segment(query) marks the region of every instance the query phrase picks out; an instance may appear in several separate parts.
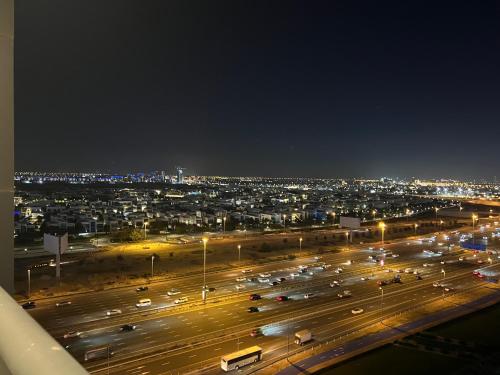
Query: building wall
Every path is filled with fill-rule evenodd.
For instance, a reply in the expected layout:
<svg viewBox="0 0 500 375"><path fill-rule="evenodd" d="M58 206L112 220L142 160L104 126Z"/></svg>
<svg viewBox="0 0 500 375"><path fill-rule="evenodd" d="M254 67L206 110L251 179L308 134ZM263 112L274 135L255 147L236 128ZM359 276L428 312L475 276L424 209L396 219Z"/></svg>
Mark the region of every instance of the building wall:
<svg viewBox="0 0 500 375"><path fill-rule="evenodd" d="M13 218L14 204L14 117L13 64L14 32L14 5L13 0L0 0L0 284L7 292L13 292L13 234L14 222Z"/></svg>

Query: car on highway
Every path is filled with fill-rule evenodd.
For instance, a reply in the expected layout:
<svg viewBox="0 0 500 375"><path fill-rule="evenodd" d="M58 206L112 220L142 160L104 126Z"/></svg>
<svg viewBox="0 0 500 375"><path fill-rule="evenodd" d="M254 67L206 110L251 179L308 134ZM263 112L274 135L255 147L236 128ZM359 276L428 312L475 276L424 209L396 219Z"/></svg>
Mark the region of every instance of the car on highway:
<svg viewBox="0 0 500 375"><path fill-rule="evenodd" d="M450 292L454 290L454 288L450 287L444 287L444 291L446 292Z"/></svg>
<svg viewBox="0 0 500 375"><path fill-rule="evenodd" d="M76 331L70 331L66 333L65 333L63 337L65 339L78 337L80 336L82 332Z"/></svg>
<svg viewBox="0 0 500 375"><path fill-rule="evenodd" d="M352 294L349 290L345 290L342 292L337 294L337 296L339 299L348 298L352 296Z"/></svg>
<svg viewBox="0 0 500 375"><path fill-rule="evenodd" d="M261 329L259 328L255 328L257 329L253 329L250 333L250 336L253 337L258 337L263 335L263 333Z"/></svg>
<svg viewBox="0 0 500 375"><path fill-rule="evenodd" d="M32 309L36 307L36 303L33 301L29 301L21 305L23 309Z"/></svg>
<svg viewBox="0 0 500 375"><path fill-rule="evenodd" d="M300 274L295 272L293 272L291 273L290 274L291 277L296 277L300 276Z"/></svg>
<svg viewBox="0 0 500 375"><path fill-rule="evenodd" d="M258 294L253 293L253 295L252 293L249 297L249 300L260 300L262 297Z"/></svg>
<svg viewBox="0 0 500 375"><path fill-rule="evenodd" d="M399 254L394 253L393 255L392 253L392 258L396 258L399 257Z"/></svg>
<svg viewBox="0 0 500 375"><path fill-rule="evenodd" d="M317 261L321 260L323 257L321 256L316 256L313 258Z"/></svg>
<svg viewBox="0 0 500 375"><path fill-rule="evenodd" d="M60 307L68 305L71 305L71 301L67 301L68 300L64 301L61 301L57 303L56 302L56 307Z"/></svg>
<svg viewBox="0 0 500 375"><path fill-rule="evenodd" d="M343 272L343 269L340 267L338 267L335 271L335 273L339 274Z"/></svg>
<svg viewBox="0 0 500 375"><path fill-rule="evenodd" d="M278 296L274 299L276 299L276 301L288 301L289 299L289 297L284 295L280 295L282 296Z"/></svg>
<svg viewBox="0 0 500 375"><path fill-rule="evenodd" d="M141 292L148 291L148 287L146 286L141 286L137 288L136 287L136 292Z"/></svg>
<svg viewBox="0 0 500 375"><path fill-rule="evenodd" d="M173 302L176 304L182 304L188 302L188 297L181 297L177 299Z"/></svg>
<svg viewBox="0 0 500 375"><path fill-rule="evenodd" d="M460 261L464 261L465 257L463 256L461 256L457 259Z"/></svg>
<svg viewBox="0 0 500 375"><path fill-rule="evenodd" d="M248 308L247 311L251 313L255 312L259 312L259 308L255 306L252 306Z"/></svg>
<svg viewBox="0 0 500 375"><path fill-rule="evenodd" d="M431 265L429 263L425 263L424 262L423 267L427 267Z"/></svg>
<svg viewBox="0 0 500 375"><path fill-rule="evenodd" d="M264 278L260 277L262 278L258 278L259 283L269 283L270 279L269 281L269 278Z"/></svg>
<svg viewBox="0 0 500 375"><path fill-rule="evenodd" d="M243 282L247 281L247 278L245 277L238 277L237 279L236 277L236 282Z"/></svg>
<svg viewBox="0 0 500 375"><path fill-rule="evenodd" d="M252 271L252 269L245 269L240 272L244 273L251 273Z"/></svg>
<svg viewBox="0 0 500 375"><path fill-rule="evenodd" d="M130 324L125 324L120 327L120 331L125 332L130 331L134 331L137 327L136 325Z"/></svg>
<svg viewBox="0 0 500 375"><path fill-rule="evenodd" d="M384 270L384 272L389 273L393 272L393 270L389 268L388 268Z"/></svg>
<svg viewBox="0 0 500 375"><path fill-rule="evenodd" d="M366 276L362 277L359 279L362 281L366 281L370 280L370 278Z"/></svg>
<svg viewBox="0 0 500 375"><path fill-rule="evenodd" d="M355 308L351 310L351 312L353 315L357 315L360 314L364 312L364 309L360 308Z"/></svg>
<svg viewBox="0 0 500 375"><path fill-rule="evenodd" d="M271 286L275 286L279 285L279 282L278 281L271 281L267 284Z"/></svg>
<svg viewBox="0 0 500 375"><path fill-rule="evenodd" d="M173 288L171 289L167 292L168 297L169 296L172 296L177 295L181 293L180 290Z"/></svg>
<svg viewBox="0 0 500 375"><path fill-rule="evenodd" d="M246 286L242 284L236 285L236 290L241 290L246 288Z"/></svg>
<svg viewBox="0 0 500 375"><path fill-rule="evenodd" d="M419 274L416 275L416 280L422 280L423 279L421 275Z"/></svg>
<svg viewBox="0 0 500 375"><path fill-rule="evenodd" d="M262 278L267 278L271 277L271 274L269 273L261 273L258 275Z"/></svg>
<svg viewBox="0 0 500 375"><path fill-rule="evenodd" d="M413 273L413 269L411 268L407 268L404 270L405 271L403 272L408 274Z"/></svg>
<svg viewBox="0 0 500 375"><path fill-rule="evenodd" d="M278 280L277 281L281 283L286 281L286 278L284 277L280 277L276 279Z"/></svg>
<svg viewBox="0 0 500 375"><path fill-rule="evenodd" d="M377 283L378 286L383 286L388 285L388 282L385 280L378 280Z"/></svg>
<svg viewBox="0 0 500 375"><path fill-rule="evenodd" d="M147 298L143 298L138 301L138 303L136 303L136 307L144 307L151 306L152 302L151 299Z"/></svg>
<svg viewBox="0 0 500 375"><path fill-rule="evenodd" d="M313 293L307 293L305 294L304 295L304 299L309 299L315 296L315 294Z"/></svg>
<svg viewBox="0 0 500 375"><path fill-rule="evenodd" d="M324 264L326 265L322 265L321 268L323 268L325 270L332 267L332 265L330 264Z"/></svg>
<svg viewBox="0 0 500 375"><path fill-rule="evenodd" d="M106 313L107 316L111 316L121 314L122 312L122 310L118 309L111 309L113 310L108 310Z"/></svg>
<svg viewBox="0 0 500 375"><path fill-rule="evenodd" d="M443 283L442 285L441 283L436 281L437 282L433 282L432 286L435 287L443 287Z"/></svg>
<svg viewBox="0 0 500 375"><path fill-rule="evenodd" d="M344 280L334 280L330 283L330 287L339 287L340 285L343 281Z"/></svg>

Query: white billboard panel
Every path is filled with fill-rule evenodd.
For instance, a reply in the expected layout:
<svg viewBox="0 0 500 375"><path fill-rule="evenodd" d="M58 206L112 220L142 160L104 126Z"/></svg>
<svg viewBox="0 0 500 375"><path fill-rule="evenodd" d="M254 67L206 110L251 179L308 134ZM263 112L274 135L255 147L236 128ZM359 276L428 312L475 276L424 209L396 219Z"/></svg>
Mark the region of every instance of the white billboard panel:
<svg viewBox="0 0 500 375"><path fill-rule="evenodd" d="M44 236L44 249L49 252L56 254L60 251L61 254L64 254L68 248L68 235L67 233L64 235L60 237L59 236L55 236L45 233Z"/></svg>
<svg viewBox="0 0 500 375"><path fill-rule="evenodd" d="M340 226L344 228L357 229L359 229L361 226L361 222L360 218L351 217L347 217L341 216L340 219Z"/></svg>

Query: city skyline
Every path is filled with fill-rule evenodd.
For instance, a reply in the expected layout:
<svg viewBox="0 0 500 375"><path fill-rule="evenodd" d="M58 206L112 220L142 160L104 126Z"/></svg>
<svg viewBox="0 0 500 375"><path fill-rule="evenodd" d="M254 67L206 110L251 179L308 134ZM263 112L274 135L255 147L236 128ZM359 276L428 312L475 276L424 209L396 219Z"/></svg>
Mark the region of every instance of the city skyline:
<svg viewBox="0 0 500 375"><path fill-rule="evenodd" d="M101 170L105 171L154 170L181 165L200 175L218 175L334 177L418 176L422 178L493 179L499 159L495 144L499 134L497 51L494 33L495 13L488 2L471 7L454 3L391 4L385 7L379 4L319 3L306 7L300 2L246 5L234 2L188 6L183 2L111 3L94 7L87 2L16 4L15 116L16 120L16 170Z"/></svg>

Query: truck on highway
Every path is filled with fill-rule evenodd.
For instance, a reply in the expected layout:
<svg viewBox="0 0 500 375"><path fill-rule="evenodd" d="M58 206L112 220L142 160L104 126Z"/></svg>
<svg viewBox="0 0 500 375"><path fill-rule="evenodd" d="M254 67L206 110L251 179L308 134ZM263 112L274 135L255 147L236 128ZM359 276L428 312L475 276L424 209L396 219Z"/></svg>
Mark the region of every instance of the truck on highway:
<svg viewBox="0 0 500 375"><path fill-rule="evenodd" d="M302 330L295 333L295 338L294 342L298 345L303 345L308 342L312 340L312 333L310 330L306 329L304 330Z"/></svg>
<svg viewBox="0 0 500 375"><path fill-rule="evenodd" d="M86 361L111 357L114 353L109 345L104 345L106 346L95 347L86 351L84 355L84 360Z"/></svg>

